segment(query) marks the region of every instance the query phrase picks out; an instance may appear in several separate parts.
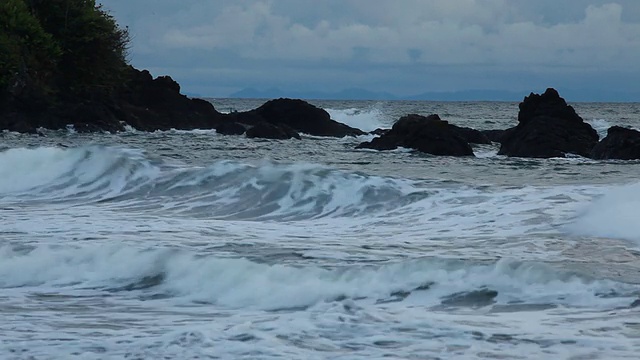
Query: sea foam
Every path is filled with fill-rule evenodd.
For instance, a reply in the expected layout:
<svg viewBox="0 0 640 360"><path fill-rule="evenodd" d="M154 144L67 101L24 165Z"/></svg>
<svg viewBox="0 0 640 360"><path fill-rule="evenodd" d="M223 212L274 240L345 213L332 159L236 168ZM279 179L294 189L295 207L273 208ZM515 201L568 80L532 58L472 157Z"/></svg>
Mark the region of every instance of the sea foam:
<svg viewBox="0 0 640 360"><path fill-rule="evenodd" d="M580 211L575 221L567 226L568 230L576 234L581 235L614 238L629 240L640 242L640 215L638 211L640 208L640 183L626 185L612 188L602 196L596 199L591 203Z"/></svg>
<svg viewBox="0 0 640 360"><path fill-rule="evenodd" d="M201 256L178 250L148 250L120 245L57 248L43 246L27 251L17 251L6 246L0 248L0 288L38 287L42 291L48 288L64 291L91 289L111 292L136 291L142 297L161 295L183 302L206 302L229 308L250 308L270 310L306 307L320 303L350 299L371 302L411 300L410 296L423 305L434 306L444 303L453 296L474 291L496 291L495 302L505 304L525 301L529 303L564 303L570 305L609 306L613 303L627 304L633 287L604 280L593 280L565 271L561 271L539 263L526 263L505 259L491 263L475 263L463 261L425 258L399 261L376 265L355 265L330 268L259 263L240 258L222 258L214 256ZM599 294L609 293L613 290L620 294L617 299L604 299Z"/></svg>

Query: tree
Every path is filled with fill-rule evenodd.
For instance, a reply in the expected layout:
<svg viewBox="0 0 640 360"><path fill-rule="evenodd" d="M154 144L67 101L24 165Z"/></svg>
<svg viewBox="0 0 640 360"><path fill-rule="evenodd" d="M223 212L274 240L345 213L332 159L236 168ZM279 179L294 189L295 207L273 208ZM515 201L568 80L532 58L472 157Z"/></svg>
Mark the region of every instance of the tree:
<svg viewBox="0 0 640 360"><path fill-rule="evenodd" d="M27 79L33 85L47 93L54 92L59 98L80 96L85 97L103 96L113 91L121 82L126 75L127 67L126 59L129 40L128 31L119 27L112 16L93 0L2 0L0 7L0 89L10 90L15 83Z"/></svg>
<svg viewBox="0 0 640 360"><path fill-rule="evenodd" d="M58 58L61 52L57 44L50 34L46 33L36 18L31 14L27 5L23 0L4 0L0 5L0 92L6 91L18 92L29 82L36 84L44 91L48 90L47 84L51 79Z"/></svg>

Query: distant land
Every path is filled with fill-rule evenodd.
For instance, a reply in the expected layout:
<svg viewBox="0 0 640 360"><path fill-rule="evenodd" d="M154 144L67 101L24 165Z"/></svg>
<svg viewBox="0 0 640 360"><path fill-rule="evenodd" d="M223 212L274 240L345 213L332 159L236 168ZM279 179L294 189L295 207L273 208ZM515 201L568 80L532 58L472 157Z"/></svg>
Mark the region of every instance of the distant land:
<svg viewBox="0 0 640 360"><path fill-rule="evenodd" d="M271 99L284 97L311 100L412 100L439 101L498 101L519 102L532 92L542 92L546 89L532 89L528 91L479 90L468 90L445 92L426 92L409 96L400 96L385 92L378 92L357 88L350 88L335 92L282 90L277 88L262 90L251 88L246 88L228 95L229 98L238 98ZM567 89L559 88L568 101L579 102L640 102L640 93L604 90Z"/></svg>

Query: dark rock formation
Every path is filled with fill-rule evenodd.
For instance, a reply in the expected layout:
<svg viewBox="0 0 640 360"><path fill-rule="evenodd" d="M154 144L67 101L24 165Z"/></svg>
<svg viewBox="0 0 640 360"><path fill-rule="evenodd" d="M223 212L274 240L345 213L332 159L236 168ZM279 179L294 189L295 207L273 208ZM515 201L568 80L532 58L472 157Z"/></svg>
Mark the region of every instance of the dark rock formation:
<svg viewBox="0 0 640 360"><path fill-rule="evenodd" d="M123 124L128 124L137 129L144 131L167 130L172 128L188 130L193 129L211 129L220 122L221 114L215 110L212 104L204 100L188 98L180 93L180 86L168 76L154 79L148 71L140 71L130 67L127 80L114 93L104 94L88 94L82 97L39 98L34 96L28 97L23 96L7 99L3 102L4 106L0 107L0 129L22 132L35 132L37 128L63 129L70 125L80 132L91 132L102 131L115 132L124 130Z"/></svg>
<svg viewBox="0 0 640 360"><path fill-rule="evenodd" d="M466 127L461 127L454 125L450 125L453 127L463 136L468 143L481 144L491 144L491 140L482 132L478 130Z"/></svg>
<svg viewBox="0 0 640 360"><path fill-rule="evenodd" d="M562 157L569 153L577 154L586 157L590 155L591 151L598 141L598 133L578 115L572 107L567 105L564 99L560 97L556 90L551 88L541 95L531 93L521 104L518 118L519 124L512 130L505 132L501 138L501 146L499 154L509 156L539 158Z"/></svg>
<svg viewBox="0 0 640 360"><path fill-rule="evenodd" d="M412 114L403 117L396 122L390 131L378 138L376 138L369 142L362 143L356 148L367 148L381 150L391 150L400 147L411 148L423 152L435 155L466 156L472 156L474 155L471 147L464 136L456 126L451 125L446 121L441 120L438 115L431 115L427 117L419 115Z"/></svg>
<svg viewBox="0 0 640 360"><path fill-rule="evenodd" d="M507 129L482 130L480 131L492 142L494 142L501 143L504 136L510 132L515 130L515 127Z"/></svg>
<svg viewBox="0 0 640 360"><path fill-rule="evenodd" d="M282 99L271 100L254 110L248 112L234 113L226 115L229 118L233 119L238 122L250 125L255 125L262 121L276 125L284 124L298 132L316 136L323 136L338 137L364 135L363 131L348 126L331 119L329 114L324 110L301 100L280 98Z"/></svg>
<svg viewBox="0 0 640 360"><path fill-rule="evenodd" d="M131 68L132 79L122 90L119 95L119 100L116 104L116 109L120 119L138 130L147 131L178 129L184 130L201 129L213 129L221 120L221 115L209 102L199 99L192 99L180 94L180 85L168 76L153 78L147 70L141 71Z"/></svg>
<svg viewBox="0 0 640 360"><path fill-rule="evenodd" d="M260 122L247 130L246 135L249 138L281 139L288 139L292 138L301 139L300 135L297 132L286 125L282 124L276 125L270 123L264 122Z"/></svg>
<svg viewBox="0 0 640 360"><path fill-rule="evenodd" d="M616 126L608 128L607 136L600 141L592 150L591 157L595 159L618 159L625 160L640 159L640 131Z"/></svg>
<svg viewBox="0 0 640 360"><path fill-rule="evenodd" d="M378 128L374 130L369 132L370 135L375 135L380 136L385 134L391 129L388 129Z"/></svg>
<svg viewBox="0 0 640 360"><path fill-rule="evenodd" d="M235 122L229 121L223 121L215 127L216 133L224 135L243 135L246 131L246 127L243 125Z"/></svg>
<svg viewBox="0 0 640 360"><path fill-rule="evenodd" d="M243 134L247 128L257 126L251 133L251 137L284 138L299 137L298 131L312 135L340 137L363 135L363 131L332 120L326 111L301 100L285 99L271 100L254 110L221 115L208 100L192 99L180 93L180 85L168 76L162 76L154 79L147 70L140 71L130 66L127 75L127 80L113 92L108 94L92 94L84 97L54 98L35 93L28 96L22 94L19 98L0 97L0 130L8 130L35 134L38 128L63 129L72 124L79 132L91 132L102 131L115 132L122 131L127 124L140 131L150 131L176 129L184 130L203 129L213 129L222 134Z"/></svg>

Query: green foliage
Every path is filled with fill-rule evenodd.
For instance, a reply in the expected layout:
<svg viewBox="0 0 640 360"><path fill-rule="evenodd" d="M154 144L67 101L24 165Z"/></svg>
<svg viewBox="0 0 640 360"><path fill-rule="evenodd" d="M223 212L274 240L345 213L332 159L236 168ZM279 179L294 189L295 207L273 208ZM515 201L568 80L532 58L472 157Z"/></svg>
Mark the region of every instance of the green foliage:
<svg viewBox="0 0 640 360"><path fill-rule="evenodd" d="M0 5L0 88L5 88L20 75L25 76L32 75L34 82L46 83L54 68L56 59L60 54L60 50L50 34L45 32L38 21L30 12L24 0L4 0Z"/></svg>
<svg viewBox="0 0 640 360"><path fill-rule="evenodd" d="M37 87L51 89L60 95L83 96L101 95L110 92L121 82L127 67L126 55L129 38L127 30L119 28L114 18L93 0L1 0L0 9L0 89L9 86L18 79L27 78Z"/></svg>

